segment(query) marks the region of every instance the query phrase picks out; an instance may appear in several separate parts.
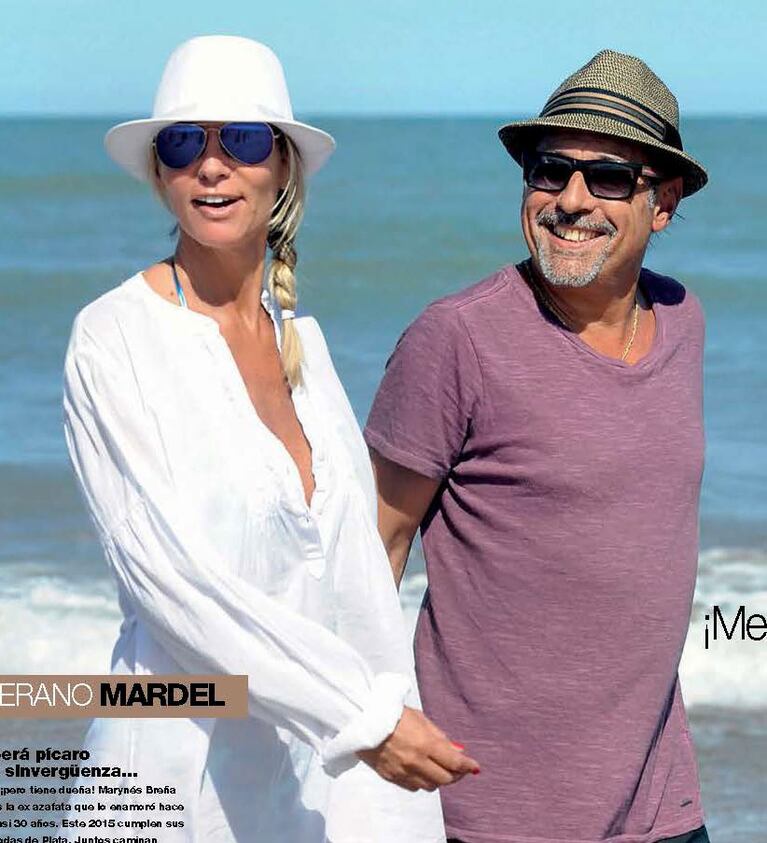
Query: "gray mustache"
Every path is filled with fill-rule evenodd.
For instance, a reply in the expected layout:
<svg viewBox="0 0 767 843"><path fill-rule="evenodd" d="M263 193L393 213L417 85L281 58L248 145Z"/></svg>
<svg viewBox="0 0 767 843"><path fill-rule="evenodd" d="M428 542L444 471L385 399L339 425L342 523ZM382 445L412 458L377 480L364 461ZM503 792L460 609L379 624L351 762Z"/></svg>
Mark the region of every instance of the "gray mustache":
<svg viewBox="0 0 767 843"><path fill-rule="evenodd" d="M617 229L610 223L606 221L602 221L598 222L586 219L582 219L579 214L569 214L564 212L553 210L542 210L536 217L536 223L551 226L563 225L577 229L588 231L596 231L610 235L617 233Z"/></svg>

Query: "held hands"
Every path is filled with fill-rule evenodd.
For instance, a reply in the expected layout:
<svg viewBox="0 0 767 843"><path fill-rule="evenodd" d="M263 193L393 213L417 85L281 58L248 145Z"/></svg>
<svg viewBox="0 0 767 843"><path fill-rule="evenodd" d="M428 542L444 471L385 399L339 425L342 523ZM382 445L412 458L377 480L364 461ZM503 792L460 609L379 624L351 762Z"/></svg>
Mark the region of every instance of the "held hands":
<svg viewBox="0 0 767 843"><path fill-rule="evenodd" d="M480 770L478 763L464 754L456 745L420 711L406 707L393 733L376 748L357 752L358 757L375 770L382 778L410 791L424 790L433 791L438 787L454 783L469 773L477 774Z"/></svg>

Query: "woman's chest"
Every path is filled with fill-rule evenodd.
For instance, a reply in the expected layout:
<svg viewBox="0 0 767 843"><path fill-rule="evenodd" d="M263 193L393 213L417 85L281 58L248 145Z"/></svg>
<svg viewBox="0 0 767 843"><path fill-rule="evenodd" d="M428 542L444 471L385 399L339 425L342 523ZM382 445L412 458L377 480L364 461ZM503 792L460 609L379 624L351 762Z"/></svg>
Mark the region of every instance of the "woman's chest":
<svg viewBox="0 0 767 843"><path fill-rule="evenodd" d="M232 571L257 584L268 593L306 608L306 601L322 604L317 597L337 554L343 552L345 514L354 489L351 476L327 408L311 396L311 383L298 391L295 404L289 399L295 423L305 428L310 461L308 469L316 481L311 507L307 503L298 465L283 441L264 423L252 401L246 383L222 337L206 336L198 342L186 342L171 358L137 361L144 373L137 372L147 413L153 420L152 428L168 479L187 515L202 527Z"/></svg>
<svg viewBox="0 0 767 843"><path fill-rule="evenodd" d="M289 386L284 375L284 371L274 337L253 336L224 332L223 337L242 381L242 389L250 402L258 422L280 443L295 466L307 505L315 490L315 482L311 443L299 420ZM222 359L218 362L225 367L228 363L222 348Z"/></svg>

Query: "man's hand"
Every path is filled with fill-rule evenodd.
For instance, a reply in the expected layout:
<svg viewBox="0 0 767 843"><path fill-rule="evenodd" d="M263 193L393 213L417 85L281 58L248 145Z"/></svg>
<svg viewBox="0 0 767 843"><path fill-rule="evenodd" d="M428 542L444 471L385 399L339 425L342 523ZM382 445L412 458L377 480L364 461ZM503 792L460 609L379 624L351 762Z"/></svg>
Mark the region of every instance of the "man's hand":
<svg viewBox="0 0 767 843"><path fill-rule="evenodd" d="M458 749L456 745L421 712L415 709L405 707L401 718L393 733L376 748L360 751L356 754L383 778L410 791L424 790L433 791L438 787L454 783L469 773L477 774L480 770L478 763Z"/></svg>
<svg viewBox="0 0 767 843"><path fill-rule="evenodd" d="M440 485L440 481L425 477L386 459L371 448L370 453L378 494L378 528L388 555L395 581L398 588L402 578L413 538Z"/></svg>

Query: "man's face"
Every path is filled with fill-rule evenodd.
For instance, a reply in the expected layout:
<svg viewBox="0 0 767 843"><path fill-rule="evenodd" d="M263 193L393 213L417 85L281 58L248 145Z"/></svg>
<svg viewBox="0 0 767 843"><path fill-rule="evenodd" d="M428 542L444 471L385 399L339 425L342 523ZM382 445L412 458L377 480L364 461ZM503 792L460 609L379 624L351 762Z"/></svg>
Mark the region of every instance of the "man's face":
<svg viewBox="0 0 767 843"><path fill-rule="evenodd" d="M588 191L582 172L574 172L567 184L558 194L525 186L521 211L523 233L537 269L550 284L561 286L584 287L600 276L621 281L625 278L636 279L651 232L663 229L671 217L659 219L651 182L640 176L634 195L627 199L598 199ZM652 170L642 146L584 132L553 132L544 136L536 146L537 151L557 154L580 160L626 161L647 164L648 172Z"/></svg>

